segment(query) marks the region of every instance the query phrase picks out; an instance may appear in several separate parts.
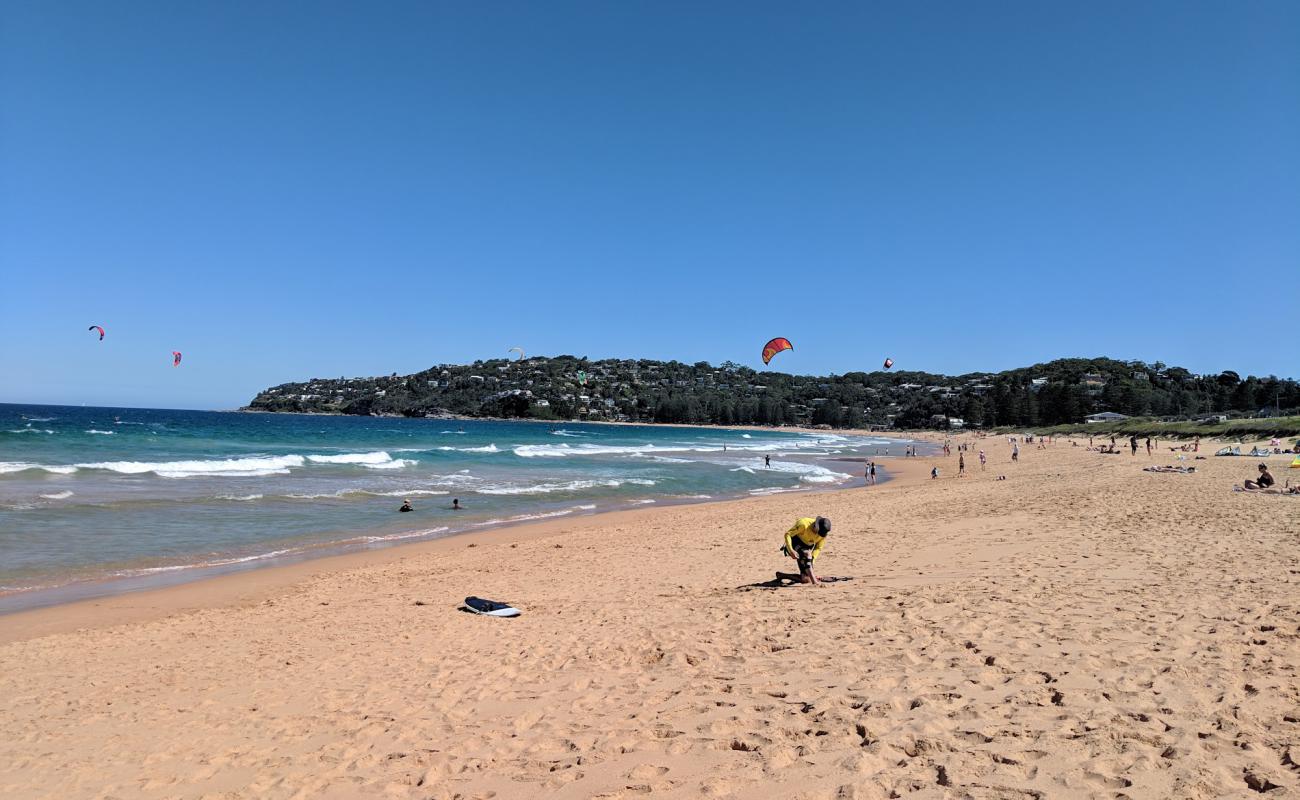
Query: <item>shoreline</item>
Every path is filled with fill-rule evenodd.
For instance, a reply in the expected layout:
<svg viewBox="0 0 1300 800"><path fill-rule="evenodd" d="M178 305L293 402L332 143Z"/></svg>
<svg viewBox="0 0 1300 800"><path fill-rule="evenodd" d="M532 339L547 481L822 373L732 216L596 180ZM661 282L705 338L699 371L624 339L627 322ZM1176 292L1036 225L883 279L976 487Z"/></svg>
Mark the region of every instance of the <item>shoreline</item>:
<svg viewBox="0 0 1300 800"><path fill-rule="evenodd" d="M866 485L862 476L835 464L843 459L817 457L802 463L825 464L849 475L832 487L815 484L752 493L716 494L713 499L679 494L605 505L598 510L579 504L567 510L501 514L499 519L463 522L454 527L448 519L440 528L428 520L407 529L387 529L385 537L364 528L329 528L330 538L320 541L275 540L263 542L264 548L256 552L198 553L161 563L109 563L85 566L80 574L58 575L56 580L31 580L7 592L0 592L0 618L33 610L164 588L270 568L280 568L320 559L387 549L536 523L551 518L558 520L617 513L640 506L670 507L732 501L775 494L822 492L839 488L850 489ZM720 427L713 425L629 425L648 429L677 428L724 432L780 432L824 436L835 433L810 428ZM888 440L868 432L855 431L836 434L842 438ZM893 479L888 469L881 478L881 485ZM583 423L593 425L628 425L624 423ZM522 420L541 424L546 420Z"/></svg>
<svg viewBox="0 0 1300 800"><path fill-rule="evenodd" d="M125 588L89 597L78 597L0 612L0 644L88 627L95 628L144 621L210 608L246 604L307 579L334 572L392 563L427 553L496 544L513 544L619 525L625 517L640 519L666 514L685 508L708 506L725 512L729 506L804 496L850 492L870 488L856 473L851 480L833 487L812 487L765 495L733 497L701 501L661 502L651 506L619 508L560 518L499 523L490 527L457 531L441 536L394 542L373 547L267 562L244 568L194 567L196 573L174 582ZM909 459L890 455L881 467L886 474L874 490L911 485L926 477L926 469L919 465L924 458ZM95 580L31 591L55 594L75 586L114 583L148 583L148 578L132 577ZM220 570L202 574L201 570Z"/></svg>
<svg viewBox="0 0 1300 800"><path fill-rule="evenodd" d="M1300 573L1296 499L1231 491L1255 469L1250 459L1208 458L1184 475L1143 471L1173 459L1167 454L1103 455L1064 440L1023 446L1015 462L1008 441L954 438L988 452L988 466L955 476L958 453L896 460L894 481L877 487L634 510L540 523L265 570L0 618L0 683L8 735L0 744L0 794L17 797L390 797L449 800L454 797L881 798L891 796L1062 797L1208 800L1265 788L1294 795L1294 671L1300 653L1293 588ZM849 580L815 587L784 584L772 576L793 566L777 549L793 519L817 514L835 523L816 572ZM523 613L511 621L460 612L469 594L510 603ZM1196 524L1163 524L1196 513Z"/></svg>

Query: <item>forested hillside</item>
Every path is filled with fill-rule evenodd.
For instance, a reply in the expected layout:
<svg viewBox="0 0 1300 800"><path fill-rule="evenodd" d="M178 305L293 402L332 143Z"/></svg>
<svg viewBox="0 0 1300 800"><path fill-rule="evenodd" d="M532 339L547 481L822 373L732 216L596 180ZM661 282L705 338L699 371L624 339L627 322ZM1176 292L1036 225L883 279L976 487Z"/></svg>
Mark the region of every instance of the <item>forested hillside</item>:
<svg viewBox="0 0 1300 800"><path fill-rule="evenodd" d="M728 362L719 366L647 360L591 360L570 356L481 361L466 365L441 365L407 376L320 379L280 385L259 393L247 407L257 411L423 416L447 415L703 424L824 425L835 427L890 426L904 428L939 428L962 424L969 427L1054 425L1079 422L1087 415L1106 410L1127 415L1193 419L1207 415L1252 416L1294 412L1300 405L1300 389L1295 380L1235 374L1197 375L1179 367L1104 359L1063 359L1009 371L952 376L906 371L855 372L819 377L755 370Z"/></svg>

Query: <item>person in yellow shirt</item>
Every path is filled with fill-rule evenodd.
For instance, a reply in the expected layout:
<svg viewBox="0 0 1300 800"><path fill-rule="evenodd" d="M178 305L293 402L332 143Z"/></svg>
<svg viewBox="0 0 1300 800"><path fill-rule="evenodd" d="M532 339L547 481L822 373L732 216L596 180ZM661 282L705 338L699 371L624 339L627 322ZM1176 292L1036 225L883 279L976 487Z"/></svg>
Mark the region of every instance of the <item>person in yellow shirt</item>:
<svg viewBox="0 0 1300 800"><path fill-rule="evenodd" d="M827 536L831 529L830 519L820 517L800 518L785 535L782 551L785 555L797 561L799 568L799 574L778 573L778 577L786 577L791 580L797 580L803 584L820 584L813 571L813 563L822 550Z"/></svg>

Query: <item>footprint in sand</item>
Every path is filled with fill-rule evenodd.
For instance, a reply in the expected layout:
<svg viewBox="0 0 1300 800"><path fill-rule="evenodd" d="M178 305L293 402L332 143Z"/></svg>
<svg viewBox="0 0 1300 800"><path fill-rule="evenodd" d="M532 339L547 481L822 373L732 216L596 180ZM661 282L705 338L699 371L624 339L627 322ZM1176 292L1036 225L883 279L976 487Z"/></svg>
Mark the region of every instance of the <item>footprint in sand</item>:
<svg viewBox="0 0 1300 800"><path fill-rule="evenodd" d="M645 781L660 777L666 774L670 771L668 767L651 765L652 764L642 764L635 767L624 776L630 780Z"/></svg>

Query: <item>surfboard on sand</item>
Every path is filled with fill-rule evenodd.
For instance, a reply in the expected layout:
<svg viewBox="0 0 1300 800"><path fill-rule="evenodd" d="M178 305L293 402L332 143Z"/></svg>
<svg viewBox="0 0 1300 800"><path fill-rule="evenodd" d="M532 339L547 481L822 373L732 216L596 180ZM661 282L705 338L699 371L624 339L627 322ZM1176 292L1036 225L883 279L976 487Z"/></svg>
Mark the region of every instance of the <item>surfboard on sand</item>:
<svg viewBox="0 0 1300 800"><path fill-rule="evenodd" d="M466 609L474 613L500 617L514 617L520 615L520 611L506 603L470 596L464 600Z"/></svg>

